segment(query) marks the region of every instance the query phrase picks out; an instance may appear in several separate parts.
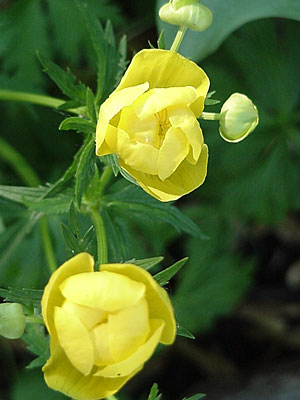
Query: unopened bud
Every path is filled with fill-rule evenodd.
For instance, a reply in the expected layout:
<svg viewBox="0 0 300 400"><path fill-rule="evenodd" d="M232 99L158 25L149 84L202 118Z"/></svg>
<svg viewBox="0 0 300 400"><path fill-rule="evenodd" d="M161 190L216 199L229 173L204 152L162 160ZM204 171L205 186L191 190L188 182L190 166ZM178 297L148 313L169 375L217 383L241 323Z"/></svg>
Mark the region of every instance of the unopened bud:
<svg viewBox="0 0 300 400"><path fill-rule="evenodd" d="M242 94L238 93L234 93L226 100L222 107L220 114L220 120L219 131L222 138L227 141L232 143L238 142L242 140L250 134L256 127L259 121L258 111L257 108L248 97Z"/></svg>
<svg viewBox="0 0 300 400"><path fill-rule="evenodd" d="M173 0L173 1L163 5L159 11L159 16L161 20L170 24L181 26L188 28L195 31L204 31L210 26L212 22L213 16L209 8L199 3L198 0Z"/></svg>
<svg viewBox="0 0 300 400"><path fill-rule="evenodd" d="M0 306L0 335L6 338L11 339L16 339L22 336L24 332L25 326L25 317L22 306L17 303L2 303Z"/></svg>

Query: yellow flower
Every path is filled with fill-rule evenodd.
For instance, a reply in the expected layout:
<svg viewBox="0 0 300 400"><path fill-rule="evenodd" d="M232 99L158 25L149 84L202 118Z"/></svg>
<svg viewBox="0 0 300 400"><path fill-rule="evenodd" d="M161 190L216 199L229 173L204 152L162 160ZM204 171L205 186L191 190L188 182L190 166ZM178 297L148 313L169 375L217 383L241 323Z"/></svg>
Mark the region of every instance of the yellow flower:
<svg viewBox="0 0 300 400"><path fill-rule="evenodd" d="M117 88L101 106L98 121L96 135L96 151L99 156L115 153L119 158L119 165L130 174L145 191L154 197L162 201L174 200L192 191L201 185L206 177L207 167L208 150L203 140L202 130L196 118L200 116L204 107L204 102L209 86L209 80L204 71L193 62L174 51L158 50L143 50L135 56Z"/></svg>
<svg viewBox="0 0 300 400"><path fill-rule="evenodd" d="M42 301L42 310L43 318L50 335L50 358L43 368L46 383L54 390L58 390L75 399L86 400L105 398L115 393L134 375L142 369L145 362L150 358L158 343L169 344L173 343L176 333L176 326L172 306L166 291L157 284L149 273L140 267L130 264L102 264L99 272L93 271L94 261L88 253L80 253L66 262L53 273L45 289Z"/></svg>

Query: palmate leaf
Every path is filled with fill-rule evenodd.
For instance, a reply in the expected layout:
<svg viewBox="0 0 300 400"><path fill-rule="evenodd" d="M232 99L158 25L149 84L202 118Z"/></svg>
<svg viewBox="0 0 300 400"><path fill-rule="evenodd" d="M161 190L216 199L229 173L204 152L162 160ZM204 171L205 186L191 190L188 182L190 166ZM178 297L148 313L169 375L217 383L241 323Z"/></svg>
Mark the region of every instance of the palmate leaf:
<svg viewBox="0 0 300 400"><path fill-rule="evenodd" d="M94 123L93 123L89 120L83 118L77 117L69 117L62 121L59 127L59 130L75 130L76 132L83 133L91 134L91 135L95 134L96 127Z"/></svg>
<svg viewBox="0 0 300 400"><path fill-rule="evenodd" d="M25 333L23 334L21 339L27 344L28 349L33 353L39 357L35 359L26 367L29 368L39 367L45 364L50 355L49 350L49 335L46 335L44 325L34 324L27 324Z"/></svg>
<svg viewBox="0 0 300 400"><path fill-rule="evenodd" d="M170 224L179 232L184 232L202 239L208 238L203 234L198 226L189 218L183 214L176 208L169 204L160 202L148 195L138 187L133 185L128 185L119 191L115 192L111 195L107 195L103 197L103 203L106 208L119 213L134 214L138 218L145 218L149 221L155 222L156 221L161 221ZM114 190L114 186L110 189Z"/></svg>

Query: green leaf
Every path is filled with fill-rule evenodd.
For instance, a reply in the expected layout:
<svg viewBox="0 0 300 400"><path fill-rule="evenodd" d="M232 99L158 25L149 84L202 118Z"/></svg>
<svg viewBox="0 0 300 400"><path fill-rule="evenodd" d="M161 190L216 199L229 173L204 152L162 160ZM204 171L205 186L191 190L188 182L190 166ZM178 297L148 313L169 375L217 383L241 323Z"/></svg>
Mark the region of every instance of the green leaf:
<svg viewBox="0 0 300 400"><path fill-rule="evenodd" d="M35 188L10 186L0 185L0 197L2 197L5 199L10 200L17 203L24 204L24 200L29 201L34 201L40 198L46 193L48 189L47 188L42 186Z"/></svg>
<svg viewBox="0 0 300 400"><path fill-rule="evenodd" d="M73 198L69 195L60 194L55 197L43 199L34 201L29 201L24 198L23 204L28 207L29 211L41 213L47 215L55 215L68 213Z"/></svg>
<svg viewBox="0 0 300 400"><path fill-rule="evenodd" d="M164 30L161 30L160 34L157 41L158 49L165 49L164 34Z"/></svg>
<svg viewBox="0 0 300 400"><path fill-rule="evenodd" d="M94 137L90 141L85 144L79 160L76 172L75 191L76 197L76 201L79 208L81 204L82 196L87 188L89 184L95 173L95 161L96 159L94 145L95 147L94 141Z"/></svg>
<svg viewBox="0 0 300 400"><path fill-rule="evenodd" d="M78 242L78 240L74 235L71 229L66 225L62 223L61 226L64 239L67 247L73 255L80 253L82 250Z"/></svg>
<svg viewBox="0 0 300 400"><path fill-rule="evenodd" d="M148 398L148 400L160 400L162 395L160 394L159 393L158 386L155 382L151 388Z"/></svg>
<svg viewBox="0 0 300 400"><path fill-rule="evenodd" d="M206 394L199 394L201 393L197 394L191 397L186 397L182 400L198 400L202 399L206 397Z"/></svg>
<svg viewBox="0 0 300 400"><path fill-rule="evenodd" d="M103 201L106 208L123 213L131 213L137 216L137 218L145 218L149 221L155 222L156 221L161 221L170 224L178 231L182 231L202 239L208 238L201 232L199 227L189 218L183 214L175 207L167 203L163 203L153 198L148 195L138 187L133 185L125 187L120 191L111 195L103 196Z"/></svg>
<svg viewBox="0 0 300 400"><path fill-rule="evenodd" d="M122 170L119 165L117 156L114 154L111 154L107 155L100 157L100 161L101 161L105 164L111 166L115 177L119 176L118 175Z"/></svg>
<svg viewBox="0 0 300 400"><path fill-rule="evenodd" d="M137 265L145 269L146 270L148 270L155 266L163 261L164 257L160 256L159 257L155 257L137 260L133 259L125 262Z"/></svg>
<svg viewBox="0 0 300 400"><path fill-rule="evenodd" d="M180 48L180 54L198 61L203 59L216 50L229 35L240 27L249 22L254 20L271 17L279 17L292 19L300 21L300 2L296 0L274 0L270 1L250 0L241 0L237 2L236 0L202 0L203 4L210 8L213 14L213 23L205 32L198 32L188 31ZM165 29L165 41L168 48L171 44L178 28L162 22L157 18L158 30ZM157 0L157 10L165 3L165 0Z"/></svg>
<svg viewBox="0 0 300 400"><path fill-rule="evenodd" d="M154 275L153 277L157 282L159 284L162 286L166 285L170 280L183 266L188 260L188 257L186 257L181 260L173 264L173 265Z"/></svg>
<svg viewBox="0 0 300 400"><path fill-rule="evenodd" d="M220 102L221 101L217 100L206 98L204 104L205 102L205 105L209 106L219 104Z"/></svg>
<svg viewBox="0 0 300 400"><path fill-rule="evenodd" d="M43 294L43 290L29 289L23 289L13 288L9 287L11 288L5 289L0 288L0 296L4 298L6 302L16 302L21 304L27 309L32 307L40 309L41 307L41 299Z"/></svg>
<svg viewBox="0 0 300 400"><path fill-rule="evenodd" d="M45 364L48 359L50 355L49 350L49 336L45 332L44 325L34 324L27 324L26 330L21 339L27 344L27 348L34 354L40 356L36 359L28 365L27 368L39 367Z"/></svg>
<svg viewBox="0 0 300 400"><path fill-rule="evenodd" d="M59 127L59 130L74 130L79 133L85 133L94 135L96 130L96 127L94 123L93 123L89 120L83 118L77 117L69 117L62 121Z"/></svg>
<svg viewBox="0 0 300 400"><path fill-rule="evenodd" d="M195 337L189 330L184 327L177 321L177 335L180 336L185 337L191 339L195 339Z"/></svg>
<svg viewBox="0 0 300 400"><path fill-rule="evenodd" d="M65 71L46 57L39 53L38 52L38 57L40 61L44 68L44 72L46 72L49 76L56 84L60 88L63 93L71 99L79 102L80 104L85 105L87 86L81 82L77 82L76 83L77 79L72 73L69 68Z"/></svg>

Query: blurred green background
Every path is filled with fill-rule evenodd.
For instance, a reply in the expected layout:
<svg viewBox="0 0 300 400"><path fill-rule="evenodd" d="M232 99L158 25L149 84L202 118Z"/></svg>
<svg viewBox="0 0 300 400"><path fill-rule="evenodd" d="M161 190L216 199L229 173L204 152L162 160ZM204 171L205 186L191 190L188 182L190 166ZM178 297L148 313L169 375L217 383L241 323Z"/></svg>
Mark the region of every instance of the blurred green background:
<svg viewBox="0 0 300 400"><path fill-rule="evenodd" d="M232 23L233 33L225 39L219 48L203 58L197 46L202 34L187 36L185 44L194 50L194 61L198 61L211 79L211 90L216 90L214 97L224 102L233 91L247 94L257 106L260 114L260 123L254 133L241 144L228 144L219 137L217 122L200 121L210 152L208 174L205 184L193 193L179 200L176 205L183 213L191 217L210 238L202 241L177 232L166 225L119 216L119 224L128 224L132 230L128 258L141 258L164 255L166 266L188 255L189 261L169 286L179 322L196 335L197 341L182 338L147 364L145 368L120 394L120 400L145 399L153 381L158 382L166 400L176 400L196 392L209 393L208 399L227 399L258 374L273 374L273 365L282 365L286 375L300 366L300 199L300 115L299 111L300 63L300 23L282 18L263 19L250 22L245 18L238 24ZM71 0L0 0L0 89L24 90L61 97L59 91L43 72L36 56L36 50L40 50L65 69L69 66L80 79L93 87L95 79L94 59L81 16ZM61 112L26 104L0 101L1 137L21 154L35 170L41 182L54 182L64 171L82 142L81 134L57 131L63 116ZM20 240L15 240L23 225L15 220L18 210L0 200L0 286L42 288L49 277L38 227L29 235L24 234ZM117 37L125 33L128 37L129 60L134 53L156 41L156 2L85 0L104 24L108 18L112 21ZM64 396L47 390L39 371L23 369L32 358L21 343L0 339L0 400L60 399ZM61 218L50 217L50 228L59 264L69 257L60 227ZM0 184L5 185L26 185L18 173L6 159L4 151L0 151ZM253 19L268 15L264 10L253 15ZM207 107L206 111L219 111L218 105ZM229 11L234 14L233 2L228 2ZM278 399L274 395L265 394L265 398ZM9 242L4 234L11 231ZM218 1L212 1L213 7L218 7ZM260 399L254 391L253 398Z"/></svg>

